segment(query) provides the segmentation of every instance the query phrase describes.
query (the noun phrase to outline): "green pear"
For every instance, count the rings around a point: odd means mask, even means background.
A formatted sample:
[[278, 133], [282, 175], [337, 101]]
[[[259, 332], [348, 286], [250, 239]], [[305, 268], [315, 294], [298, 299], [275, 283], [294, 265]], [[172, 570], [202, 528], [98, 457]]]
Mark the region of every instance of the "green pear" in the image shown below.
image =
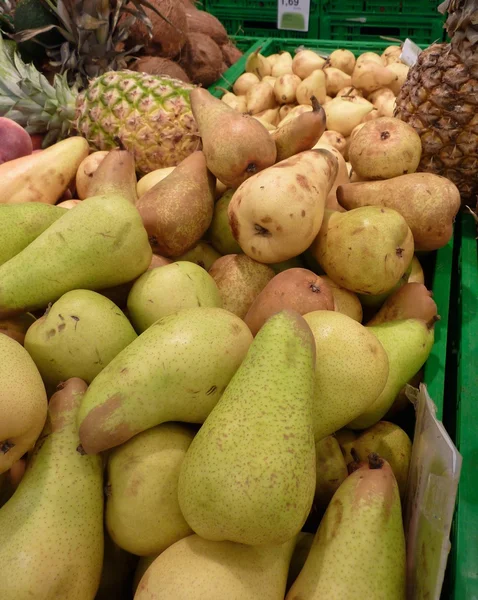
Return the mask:
[[405, 286], [409, 279], [412, 269], [412, 261], [405, 272], [396, 284], [391, 289], [384, 293], [378, 295], [358, 294], [358, 297], [365, 311], [365, 312], [372, 313], [380, 309], [387, 299], [394, 294], [404, 286]]
[[244, 361], [219, 401], [192, 442], [181, 469], [178, 493], [180, 506], [185, 519], [196, 533], [206, 539], [218, 541], [227, 540], [252, 545], [281, 544], [299, 533], [310, 511], [315, 489], [315, 452], [312, 424], [312, 406], [314, 391], [314, 341], [311, 331], [301, 316], [292, 311], [284, 310], [271, 317], [257, 334]]
[[332, 434], [316, 442], [316, 455], [317, 475], [316, 482], [315, 503], [322, 508], [326, 508], [338, 488], [348, 475], [347, 466], [338, 441]]
[[391, 290], [399, 281], [411, 263], [414, 251], [414, 243], [412, 234], [404, 218], [394, 209], [375, 206], [366, 206], [343, 213], [327, 210], [319, 233], [311, 247], [311, 251], [328, 276], [338, 284], [354, 292], [369, 295], [383, 294]]
[[208, 237], [215, 249], [222, 255], [231, 254], [238, 254], [242, 253], [242, 249], [234, 238], [229, 222], [228, 213], [228, 207], [234, 192], [232, 189], [226, 191], [219, 200], [215, 203], [213, 218], [208, 233]]
[[0, 582], [2, 600], [26, 600], [31, 598], [73, 600], [93, 599], [99, 585], [103, 559], [103, 489], [101, 457], [85, 455], [77, 450], [79, 443], [76, 417], [79, 404], [87, 386], [82, 380], [75, 378], [67, 381], [62, 389], [51, 398], [49, 406], [49, 418], [22, 480], [13, 496], [0, 510]]
[[112, 450], [108, 460], [108, 489], [106, 509], [106, 521], [109, 533], [115, 542], [122, 548], [138, 556], [146, 556], [160, 553], [177, 541], [193, 533], [180, 511], [177, 494], [179, 473], [186, 452], [194, 436], [194, 430], [183, 425], [174, 423], [165, 423], [141, 433], [120, 446]]
[[73, 377], [78, 377], [89, 383], [95, 378], [112, 359], [137, 337], [136, 333], [127, 318], [115, 304], [101, 294], [88, 290], [73, 290], [65, 294], [47, 310], [46, 314], [31, 325], [26, 334], [24, 344], [37, 366], [48, 389], [55, 389], [59, 383]]
[[168, 421], [179, 421], [193, 423], [202, 423], [214, 407], [245, 356], [252, 341], [252, 334], [241, 319], [227, 311], [219, 308], [191, 308], [160, 319], [114, 358], [110, 363], [93, 381], [84, 397], [79, 413], [79, 430], [81, 443], [86, 453], [97, 453], [121, 444], [142, 431]]
[[336, 439], [339, 443], [346, 465], [354, 461], [354, 457], [352, 455], [352, 450], [355, 446], [355, 442], [358, 436], [356, 432], [345, 428], [338, 430], [335, 434]]
[[350, 600], [354, 598], [372, 600], [405, 600], [405, 576], [406, 552], [400, 500], [397, 483], [389, 465], [375, 455], [371, 455], [370, 464], [366, 464], [347, 477], [335, 494], [321, 522], [303, 569], [287, 595], [285, 600]]
[[146, 271], [134, 284], [128, 296], [127, 306], [130, 318], [136, 330], [140, 333], [144, 331], [158, 319], [186, 308], [201, 307], [222, 307], [222, 298], [214, 280], [202, 267], [187, 261], [182, 261]]
[[207, 271], [209, 271], [214, 262], [221, 256], [207, 241], [199, 241], [194, 247], [175, 259], [175, 261], [186, 261], [195, 263]]
[[378, 324], [366, 328], [380, 341], [388, 356], [389, 372], [386, 384], [380, 395], [360, 415], [349, 422], [348, 427], [352, 429], [365, 429], [380, 421], [389, 410], [402, 387], [420, 370], [428, 358], [434, 344], [434, 328], [435, 318], [428, 323], [418, 319], [406, 319]]
[[377, 338], [365, 327], [347, 315], [338, 312], [321, 310], [312, 312], [304, 316], [314, 335], [316, 347], [316, 376], [315, 399], [313, 406], [314, 429], [316, 441], [320, 440], [342, 428], [354, 418], [362, 414], [381, 394], [386, 384], [389, 370], [387, 354]]
[[158, 557], [149, 567], [139, 583], [134, 600], [226, 600], [283, 600], [285, 592], [288, 568], [296, 539], [290, 540], [281, 545], [254, 547], [227, 541], [213, 541], [203, 539], [197, 535], [192, 535], [174, 544]]
[[0, 318], [45, 307], [68, 291], [75, 289], [101, 289], [130, 281], [144, 272], [149, 266], [152, 254], [147, 235], [138, 212], [134, 206], [123, 196], [95, 196], [83, 201], [72, 210], [68, 210], [26, 248], [0, 267]]
[[406, 432], [397, 425], [393, 423], [385, 421], [379, 421], [378, 423], [362, 432], [355, 441], [353, 447], [358, 456], [359, 460], [365, 461], [370, 453], [375, 453], [386, 460], [390, 465], [396, 478], [402, 500], [405, 499], [412, 448], [412, 444], [410, 439]]
[[19, 204], [4, 204], [0, 205], [0, 265], [6, 262], [25, 248], [54, 222], [68, 211], [67, 209], [40, 202], [30, 202]]
[[286, 590], [288, 591], [297, 578], [305, 563], [314, 539], [314, 534], [305, 532], [300, 532], [296, 538], [296, 542], [290, 563], [289, 568]]
[[0, 473], [4, 473], [29, 450], [33, 447], [44, 426], [47, 415], [47, 397], [44, 385], [37, 367], [28, 353], [20, 344], [8, 336], [0, 334], [0, 432]]
[[99, 587], [94, 600], [131, 600], [131, 588], [138, 563], [138, 557], [128, 553], [113, 542], [106, 531], [103, 539], [105, 544], [103, 565]]
[[243, 254], [231, 254], [218, 258], [208, 272], [213, 278], [221, 294], [223, 302], [223, 307], [241, 318], [244, 318], [255, 299], [275, 275], [274, 271], [267, 265], [258, 262]]

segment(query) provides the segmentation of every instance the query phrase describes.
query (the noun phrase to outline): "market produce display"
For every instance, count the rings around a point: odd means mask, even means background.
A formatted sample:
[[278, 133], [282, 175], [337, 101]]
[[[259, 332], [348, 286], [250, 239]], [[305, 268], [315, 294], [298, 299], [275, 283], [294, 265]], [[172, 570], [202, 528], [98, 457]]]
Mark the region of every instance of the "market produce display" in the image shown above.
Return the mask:
[[[63, 73], [51, 83], [0, 36], [0, 312], [0, 599], [131, 600], [303, 600], [336, 599], [405, 600], [407, 583], [404, 515], [412, 450], [413, 410], [406, 396], [407, 383], [417, 387], [434, 344], [438, 311], [422, 266], [427, 255], [448, 244], [461, 203], [459, 188], [449, 178], [418, 170], [423, 161], [422, 139], [413, 126], [392, 115], [409, 68], [400, 61], [400, 46], [389, 46], [381, 55], [336, 49], [326, 60], [309, 49], [263, 57], [259, 49], [247, 58], [246, 70], [220, 99], [171, 73], [146, 74], [117, 67], [95, 75], [81, 93]], [[142, 43], [151, 55], [140, 60], [170, 60], [181, 49], [201, 43], [200, 12], [187, 2], [152, 2], [152, 7], [170, 9], [171, 25], [140, 1], [152, 22], [136, 19], [130, 43]], [[167, 30], [184, 22], [189, 28], [187, 37], [168, 37]], [[45, 149], [35, 148], [35, 136], [50, 128]], [[211, 22], [217, 48], [229, 43]]]

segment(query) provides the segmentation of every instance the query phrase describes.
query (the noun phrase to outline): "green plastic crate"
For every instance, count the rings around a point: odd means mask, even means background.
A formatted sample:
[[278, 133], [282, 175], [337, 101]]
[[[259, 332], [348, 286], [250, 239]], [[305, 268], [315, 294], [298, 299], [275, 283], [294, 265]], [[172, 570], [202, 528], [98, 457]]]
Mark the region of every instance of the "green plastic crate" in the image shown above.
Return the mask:
[[320, 19], [320, 39], [357, 41], [355, 40], [376, 40], [381, 36], [403, 40], [410, 37], [415, 43], [428, 44], [444, 40], [443, 18], [438, 16], [431, 18], [397, 16], [393, 18], [374, 15], [364, 17], [356, 14], [352, 17], [349, 13], [346, 14], [322, 15]]
[[386, 17], [392, 14], [397, 15], [408, 15], [439, 16], [438, 10], [439, 0], [336, 0], [322, 0], [321, 9], [323, 13], [348, 13], [357, 16], [372, 14], [382, 14]]
[[[206, 0], [206, 10], [217, 17], [246, 19], [258, 15], [273, 21], [277, 20], [278, 8], [278, 4], [277, 0]], [[320, 2], [316, 0], [311, 0], [310, 5], [310, 16], [319, 16], [320, 12]]]
[[277, 29], [277, 23], [275, 18], [270, 20], [261, 16], [232, 19], [216, 15], [227, 30], [228, 34], [234, 36], [249, 36], [259, 38], [308, 38], [316, 40], [319, 36], [319, 17], [309, 19], [309, 28], [308, 32], [301, 31]]
[[478, 600], [478, 487], [477, 483], [478, 463], [478, 373], [478, 269], [477, 234], [476, 223], [470, 214], [461, 214], [461, 244], [459, 260], [460, 281], [458, 314], [460, 331], [457, 386], [456, 427], [455, 443], [463, 458], [462, 467], [452, 541], [452, 570], [453, 589], [452, 596], [454, 600]]

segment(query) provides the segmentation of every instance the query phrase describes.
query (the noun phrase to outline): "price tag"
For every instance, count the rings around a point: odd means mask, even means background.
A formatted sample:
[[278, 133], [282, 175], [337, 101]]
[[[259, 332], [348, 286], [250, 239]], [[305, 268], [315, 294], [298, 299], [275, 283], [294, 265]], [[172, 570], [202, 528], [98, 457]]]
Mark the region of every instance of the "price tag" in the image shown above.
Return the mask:
[[310, 0], [278, 0], [278, 14], [277, 29], [301, 31], [308, 32], [309, 26]]
[[415, 44], [411, 39], [407, 38], [403, 44], [402, 51], [400, 57], [401, 61], [408, 66], [412, 67], [416, 62], [421, 51], [420, 47]]

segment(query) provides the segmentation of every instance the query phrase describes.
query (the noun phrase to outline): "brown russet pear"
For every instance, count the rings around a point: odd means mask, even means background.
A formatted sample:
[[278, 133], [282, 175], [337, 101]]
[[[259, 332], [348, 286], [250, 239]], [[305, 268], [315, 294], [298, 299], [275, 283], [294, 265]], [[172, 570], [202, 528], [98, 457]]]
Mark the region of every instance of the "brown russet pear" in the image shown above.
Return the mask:
[[274, 278], [275, 274], [270, 266], [258, 262], [244, 254], [230, 254], [217, 259], [209, 270], [209, 275], [214, 279], [222, 298], [224, 308], [243, 319], [255, 299], [268, 283]]
[[208, 169], [223, 183], [228, 187], [236, 188], [249, 177], [275, 163], [277, 153], [275, 144], [268, 131], [260, 122], [249, 115], [240, 113], [213, 96], [205, 89], [197, 87], [190, 94], [192, 112], [197, 123], [202, 141], [202, 145]]
[[228, 212], [233, 235], [245, 253], [252, 258], [264, 263], [277, 263], [296, 257], [309, 247], [319, 231], [322, 222], [327, 195], [334, 182], [338, 167], [337, 158], [330, 152], [323, 149], [315, 149], [302, 152], [280, 162], [245, 181], [235, 192], [229, 205]]
[[347, 210], [370, 205], [387, 207], [396, 210], [404, 217], [414, 236], [415, 246], [416, 251], [429, 251], [438, 249], [446, 245], [452, 236], [454, 219], [460, 208], [460, 195], [456, 186], [449, 180], [444, 177], [430, 173], [412, 173], [381, 181], [370, 181], [351, 183], [340, 186], [337, 191], [338, 202]]
[[134, 156], [129, 151], [118, 149], [112, 149], [103, 159], [94, 173], [88, 185], [87, 197], [110, 194], [118, 194], [122, 195], [135, 205], [137, 198], [137, 182], [135, 168]]
[[302, 315], [317, 310], [334, 310], [334, 303], [332, 291], [328, 285], [322, 278], [311, 271], [301, 268], [292, 268], [281, 272], [272, 279], [256, 297], [244, 318], [245, 322], [249, 327], [253, 335], [257, 333], [270, 316], [285, 309], [293, 310]]
[[405, 600], [406, 572], [406, 549], [399, 492], [397, 483], [390, 465], [376, 455], [371, 454], [368, 462], [347, 477], [334, 495], [321, 522], [303, 569], [287, 595], [285, 600], [350, 600], [354, 598], [372, 600]]
[[33, 447], [43, 428], [47, 414], [47, 397], [44, 385], [37, 367], [28, 353], [17, 341], [6, 335], [0, 334], [0, 354], [2, 358], [0, 365], [0, 474], [5, 472], [28, 451]]
[[404, 218], [394, 209], [375, 206], [366, 206], [343, 213], [327, 210], [320, 231], [311, 248], [311, 252], [329, 277], [339, 285], [357, 293], [374, 296], [388, 292], [398, 283], [410, 265], [414, 250], [413, 236]]
[[367, 326], [376, 325], [384, 322], [400, 320], [411, 318], [421, 319], [427, 322], [432, 320], [437, 314], [437, 306], [433, 298], [433, 294], [421, 283], [407, 282], [387, 298], [381, 308], [372, 319], [368, 321]]
[[313, 110], [302, 114], [273, 131], [271, 135], [275, 142], [277, 149], [277, 163], [303, 151], [313, 148], [325, 131], [326, 123], [326, 117], [325, 112], [316, 98], [312, 96], [312, 104]]
[[197, 535], [192, 535], [177, 542], [156, 558], [148, 568], [140, 581], [134, 596], [135, 600], [258, 600], [283, 600], [285, 593], [288, 569], [295, 542], [295, 537], [281, 545], [268, 545], [257, 547], [226, 541], [212, 541], [203, 539]]
[[207, 169], [205, 155], [200, 150], [191, 154], [178, 165], [170, 175], [160, 181], [149, 190], [137, 201], [136, 206], [143, 220], [144, 226], [148, 234], [151, 246], [154, 252], [166, 257], [177, 257], [182, 255], [196, 244], [201, 238], [210, 225], [214, 210], [215, 180], [211, 172]]
[[46, 425], [36, 445], [26, 471], [15, 493], [0, 510], [0, 587], [2, 600], [26, 600], [30, 598], [49, 600], [93, 600], [98, 588], [102, 569], [104, 541], [103, 524], [103, 469], [101, 456], [87, 456], [78, 451], [79, 442], [77, 419], [78, 408], [87, 386], [81, 379], [69, 379], [50, 400]]

